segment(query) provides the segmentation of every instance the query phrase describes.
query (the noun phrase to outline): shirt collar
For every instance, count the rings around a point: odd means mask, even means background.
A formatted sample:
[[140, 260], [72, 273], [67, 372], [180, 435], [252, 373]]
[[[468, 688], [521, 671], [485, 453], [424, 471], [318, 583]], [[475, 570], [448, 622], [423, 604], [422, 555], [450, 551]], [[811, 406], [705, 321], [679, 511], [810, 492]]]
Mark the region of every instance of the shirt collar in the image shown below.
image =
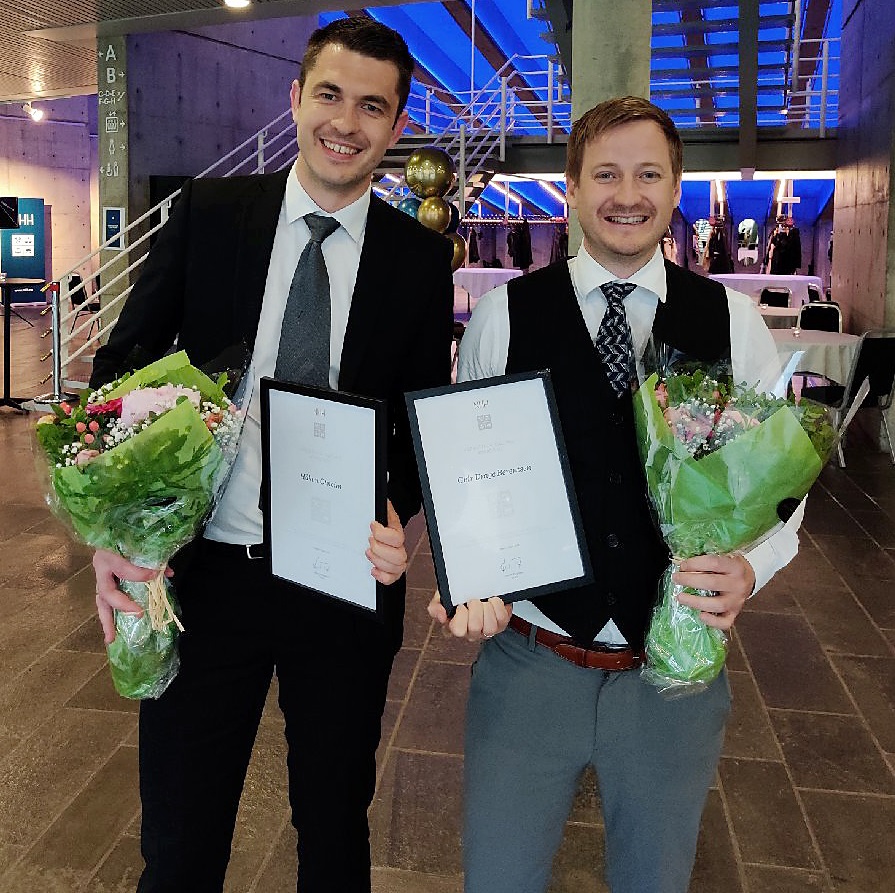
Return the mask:
[[[620, 281], [618, 276], [611, 273], [594, 259], [582, 244], [573, 264], [572, 278], [580, 301], [584, 301], [594, 290], [611, 281]], [[663, 257], [659, 246], [655, 253], [645, 265], [625, 280], [648, 290], [657, 296], [660, 301], [665, 302], [667, 290]]]
[[327, 212], [320, 208], [308, 194], [298, 179], [294, 166], [287, 180], [285, 195], [286, 222], [290, 224], [310, 213], [316, 213], [335, 218], [347, 232], [355, 243], [361, 244], [370, 205], [371, 190], [366, 190], [360, 197], [350, 204], [334, 212]]

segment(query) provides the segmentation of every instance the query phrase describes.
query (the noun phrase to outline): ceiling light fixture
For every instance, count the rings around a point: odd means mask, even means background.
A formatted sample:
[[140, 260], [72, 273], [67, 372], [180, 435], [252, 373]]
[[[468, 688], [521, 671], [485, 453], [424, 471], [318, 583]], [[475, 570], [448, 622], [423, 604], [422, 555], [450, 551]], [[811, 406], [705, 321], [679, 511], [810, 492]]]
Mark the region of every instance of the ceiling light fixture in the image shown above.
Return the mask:
[[237, 9], [241, 8], [245, 8], [251, 5], [251, 0], [224, 0], [225, 7]]
[[30, 101], [23, 104], [22, 109], [30, 116], [33, 121], [37, 122], [43, 119], [45, 114], [43, 110], [38, 108], [35, 108]]

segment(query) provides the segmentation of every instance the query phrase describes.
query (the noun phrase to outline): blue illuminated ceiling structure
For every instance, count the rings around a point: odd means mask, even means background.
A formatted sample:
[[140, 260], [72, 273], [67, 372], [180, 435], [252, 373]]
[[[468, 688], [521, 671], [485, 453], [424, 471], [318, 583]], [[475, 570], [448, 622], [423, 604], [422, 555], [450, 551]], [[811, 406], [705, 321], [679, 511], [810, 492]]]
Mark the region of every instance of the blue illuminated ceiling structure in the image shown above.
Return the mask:
[[[567, 62], [566, 23], [557, 20], [556, 9], [573, 10], [572, 2], [547, 2], [543, 18], [527, 18], [525, 0], [449, 0], [439, 2], [373, 7], [321, 14], [321, 25], [343, 16], [368, 16], [395, 28], [405, 37], [417, 63], [416, 86], [429, 91], [432, 113], [446, 120], [469, 101], [470, 91], [484, 88], [512, 57], [552, 56], [557, 61]], [[651, 99], [667, 111], [683, 131], [739, 127], [739, 4], [698, 0], [654, 0], [652, 22]], [[789, 0], [759, 3], [756, 120], [759, 128], [817, 128], [820, 117], [819, 100], [802, 95], [809, 90], [819, 90], [822, 71], [821, 38], [833, 39], [826, 66], [826, 82], [833, 100], [828, 103], [828, 126], [835, 126], [839, 65], [837, 38], [841, 31], [842, 0], [798, 0], [799, 10]], [[512, 181], [510, 199], [492, 182], [481, 196], [484, 213], [562, 216], [566, 209], [556, 195], [565, 185], [556, 181], [550, 191], [539, 183]], [[772, 180], [732, 185], [729, 193], [746, 207], [760, 206], [774, 190]], [[826, 201], [821, 194], [809, 199], [811, 189], [833, 189], [829, 181], [797, 181], [803, 191], [801, 207], [794, 208], [797, 215], [820, 213]], [[517, 62], [516, 93], [544, 99], [544, 89], [524, 74], [524, 65]], [[696, 183], [685, 181], [683, 207], [700, 204]], [[411, 108], [411, 129], [421, 133], [425, 123], [419, 105]], [[516, 130], [522, 134], [545, 132], [534, 120]], [[802, 42], [798, 62], [793, 57], [796, 24]]]

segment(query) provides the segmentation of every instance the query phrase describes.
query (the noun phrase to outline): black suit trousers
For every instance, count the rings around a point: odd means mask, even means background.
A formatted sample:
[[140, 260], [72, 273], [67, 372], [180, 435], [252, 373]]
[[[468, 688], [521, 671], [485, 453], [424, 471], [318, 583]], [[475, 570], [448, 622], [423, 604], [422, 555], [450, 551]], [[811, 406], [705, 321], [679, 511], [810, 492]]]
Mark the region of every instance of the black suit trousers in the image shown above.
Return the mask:
[[141, 702], [140, 729], [141, 846], [146, 864], [138, 893], [219, 893], [223, 885], [239, 801], [251, 752], [273, 674], [278, 678], [279, 704], [285, 717], [292, 821], [298, 832], [298, 889], [303, 893], [370, 893], [370, 860], [367, 812], [375, 787], [375, 757], [391, 664], [400, 645], [403, 614], [403, 580], [389, 589], [387, 622], [270, 577], [261, 560], [250, 560], [243, 549], [198, 540], [189, 560], [175, 565], [174, 581], [186, 630], [179, 641], [182, 663], [178, 676], [159, 700]]

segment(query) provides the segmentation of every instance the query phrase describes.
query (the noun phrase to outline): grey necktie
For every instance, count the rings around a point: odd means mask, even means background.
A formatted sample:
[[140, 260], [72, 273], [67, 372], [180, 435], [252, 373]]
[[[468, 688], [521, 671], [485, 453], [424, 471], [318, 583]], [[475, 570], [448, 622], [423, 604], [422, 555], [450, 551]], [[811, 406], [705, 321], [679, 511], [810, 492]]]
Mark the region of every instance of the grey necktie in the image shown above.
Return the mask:
[[320, 387], [329, 387], [331, 308], [329, 279], [321, 243], [339, 227], [338, 221], [331, 217], [312, 213], [303, 217], [310, 230], [310, 239], [301, 254], [294, 273], [283, 317], [275, 373], [275, 378]]
[[607, 300], [607, 309], [602, 320], [595, 344], [602, 358], [610, 384], [618, 397], [630, 390], [632, 382], [636, 379], [636, 370], [633, 352], [630, 327], [627, 320], [623, 301], [637, 286], [629, 282], [613, 281], [600, 286]]

